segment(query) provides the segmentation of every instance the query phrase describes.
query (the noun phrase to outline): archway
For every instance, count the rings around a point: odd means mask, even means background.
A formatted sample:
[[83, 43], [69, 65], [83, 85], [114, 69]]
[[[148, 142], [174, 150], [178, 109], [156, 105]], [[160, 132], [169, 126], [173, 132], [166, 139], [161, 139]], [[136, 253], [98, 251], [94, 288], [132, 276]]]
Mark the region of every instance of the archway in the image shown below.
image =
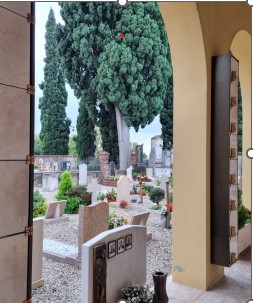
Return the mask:
[[[210, 229], [210, 174], [211, 146], [210, 142], [211, 128], [211, 60], [212, 56], [228, 53], [235, 34], [240, 30], [245, 29], [250, 33], [251, 27], [251, 9], [246, 3], [204, 2], [178, 3], [172, 2], [159, 4], [167, 31], [171, 49], [174, 77], [174, 195], [173, 240], [173, 266], [180, 265], [181, 271], [174, 271], [172, 277], [173, 281], [198, 288], [205, 289], [212, 287], [224, 274], [224, 267], [211, 264]], [[250, 125], [245, 125], [249, 134], [250, 130]], [[249, 167], [249, 161], [244, 163], [244, 170], [247, 163]]]

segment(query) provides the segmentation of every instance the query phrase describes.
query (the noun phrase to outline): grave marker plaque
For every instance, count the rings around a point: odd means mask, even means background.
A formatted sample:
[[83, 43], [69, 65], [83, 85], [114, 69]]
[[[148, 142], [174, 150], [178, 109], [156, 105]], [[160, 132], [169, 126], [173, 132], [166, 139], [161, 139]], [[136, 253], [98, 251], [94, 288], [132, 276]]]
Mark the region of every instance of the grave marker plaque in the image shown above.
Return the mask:
[[106, 243], [104, 243], [94, 247], [94, 251], [93, 270], [93, 303], [106, 303], [106, 285], [107, 269], [106, 248]]

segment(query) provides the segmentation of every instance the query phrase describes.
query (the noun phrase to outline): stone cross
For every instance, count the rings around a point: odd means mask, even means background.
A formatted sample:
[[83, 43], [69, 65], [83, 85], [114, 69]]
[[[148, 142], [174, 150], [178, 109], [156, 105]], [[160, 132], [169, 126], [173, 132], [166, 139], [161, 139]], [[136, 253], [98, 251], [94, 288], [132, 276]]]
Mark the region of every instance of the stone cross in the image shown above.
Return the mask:
[[97, 179], [95, 178], [96, 179], [92, 179], [92, 184], [87, 186], [87, 190], [88, 192], [92, 192], [92, 204], [97, 202], [97, 194], [100, 190], [101, 192], [101, 185], [97, 183]]

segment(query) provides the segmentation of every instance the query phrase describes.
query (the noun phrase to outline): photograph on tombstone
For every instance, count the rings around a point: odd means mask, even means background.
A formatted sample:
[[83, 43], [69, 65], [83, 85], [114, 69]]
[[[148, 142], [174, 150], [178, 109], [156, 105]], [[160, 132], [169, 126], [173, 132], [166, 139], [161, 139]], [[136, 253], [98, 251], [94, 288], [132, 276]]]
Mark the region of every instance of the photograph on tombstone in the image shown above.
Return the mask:
[[124, 237], [117, 239], [117, 253], [119, 254], [123, 252], [124, 252], [125, 248], [125, 241]]
[[108, 258], [110, 258], [116, 255], [116, 242], [115, 240], [108, 243]]
[[132, 234], [128, 235], [125, 237], [126, 249], [127, 250], [131, 249], [132, 247]]

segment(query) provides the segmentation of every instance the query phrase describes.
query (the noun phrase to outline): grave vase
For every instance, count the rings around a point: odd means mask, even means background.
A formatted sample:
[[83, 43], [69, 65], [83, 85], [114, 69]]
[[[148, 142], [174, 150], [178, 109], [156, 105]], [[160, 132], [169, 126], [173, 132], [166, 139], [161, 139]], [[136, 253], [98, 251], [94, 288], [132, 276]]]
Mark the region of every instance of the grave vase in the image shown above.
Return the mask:
[[167, 273], [161, 272], [157, 271], [159, 272], [155, 272], [151, 275], [153, 276], [154, 288], [155, 294], [154, 292], [153, 299], [153, 303], [165, 303], [169, 302], [169, 300], [166, 291], [166, 285]]

